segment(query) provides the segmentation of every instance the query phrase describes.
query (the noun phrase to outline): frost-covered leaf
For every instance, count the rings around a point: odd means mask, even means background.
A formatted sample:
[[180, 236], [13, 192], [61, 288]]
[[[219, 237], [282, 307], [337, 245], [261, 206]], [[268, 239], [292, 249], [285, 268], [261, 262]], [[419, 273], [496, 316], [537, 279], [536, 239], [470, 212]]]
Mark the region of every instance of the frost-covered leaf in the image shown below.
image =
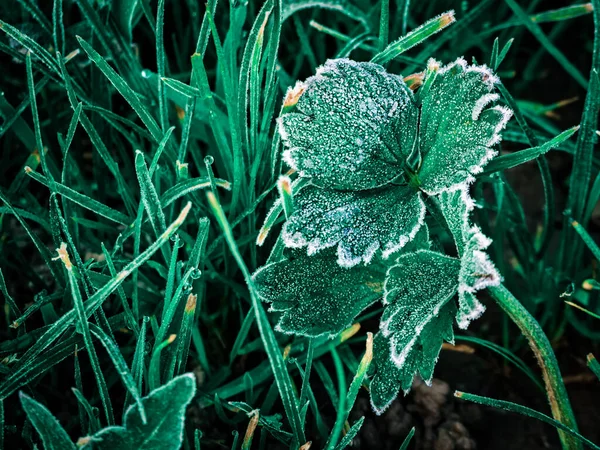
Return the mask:
[[459, 310], [457, 316], [457, 323], [460, 328], [466, 329], [472, 320], [478, 319], [486, 309], [476, 297], [474, 293], [487, 287], [499, 285], [502, 279], [485, 251], [492, 241], [481, 232], [479, 227], [472, 225], [469, 216], [474, 207], [474, 203], [469, 195], [467, 185], [458, 190], [451, 192], [445, 192], [440, 195], [440, 203], [443, 214], [453, 235], [461, 261], [461, 266], [459, 276]]
[[330, 249], [313, 256], [308, 256], [303, 251], [291, 251], [289, 259], [269, 264], [259, 269], [253, 276], [254, 284], [261, 299], [271, 303], [271, 311], [284, 311], [276, 328], [285, 333], [313, 336], [326, 334], [333, 335], [348, 327], [359, 313], [383, 295], [383, 284], [387, 267], [377, 261], [367, 266], [362, 265], [351, 268], [340, 267], [337, 263], [335, 252]]
[[325, 187], [346, 190], [364, 190], [384, 185], [402, 173], [405, 158], [412, 148], [417, 128], [417, 112], [412, 93], [400, 76], [388, 73], [380, 65], [343, 59], [328, 61], [318, 69], [316, 75], [298, 84], [288, 92], [284, 105], [287, 111], [279, 120], [279, 129], [286, 149], [283, 155], [285, 161], [292, 167], [298, 170], [301, 176], [312, 177], [317, 184]]
[[375, 374], [370, 383], [370, 394], [372, 407], [377, 414], [381, 414], [396, 397], [401, 389], [406, 392], [410, 389], [415, 374], [418, 373], [428, 384], [432, 379], [434, 367], [437, 361], [442, 344], [444, 340], [453, 343], [454, 337], [452, 325], [456, 312], [456, 302], [450, 301], [443, 306], [437, 315], [424, 326], [417, 340], [407, 355], [404, 364], [399, 368], [392, 359], [390, 341], [380, 332], [374, 337], [374, 356], [373, 365], [375, 369]]
[[439, 204], [443, 215], [454, 240], [459, 257], [463, 255], [466, 241], [470, 232], [471, 227], [469, 217], [474, 208], [474, 201], [470, 196], [466, 184], [459, 189], [444, 192], [439, 195]]
[[183, 432], [186, 407], [195, 395], [196, 383], [194, 374], [185, 374], [175, 378], [165, 385], [152, 391], [148, 396], [142, 399], [147, 418], [146, 424], [142, 421], [137, 406], [133, 405], [126, 410], [124, 421], [124, 426], [110, 426], [91, 436], [84, 450], [179, 450], [183, 441]]
[[512, 113], [508, 108], [501, 106], [488, 106], [500, 97], [493, 91], [497, 79], [490, 69], [484, 66], [468, 65], [461, 57], [457, 61], [440, 69], [429, 91], [422, 100], [422, 106], [419, 137], [422, 157], [422, 165], [419, 172], [420, 188], [431, 196], [474, 180], [473, 175], [481, 172], [485, 164], [497, 154], [492, 147], [500, 141], [499, 131], [506, 125]]
[[45, 450], [67, 450], [71, 449], [75, 450], [75, 446], [64, 429], [53, 415], [47, 408], [24, 393], [19, 393], [21, 403], [28, 419], [34, 427], [40, 436]]
[[466, 329], [472, 320], [479, 318], [486, 309], [476, 297], [475, 293], [488, 287], [500, 285], [501, 280], [500, 276], [485, 250], [490, 245], [491, 241], [482, 233], [478, 227], [473, 226], [469, 237], [465, 247], [465, 251], [461, 258], [461, 267], [459, 279], [459, 310], [457, 316], [457, 320], [458, 326], [462, 329]]
[[294, 198], [294, 212], [284, 226], [282, 236], [286, 246], [294, 248], [307, 247], [309, 256], [325, 248], [337, 246], [338, 263], [345, 267], [351, 267], [362, 262], [369, 263], [377, 251], [381, 249], [384, 258], [399, 250], [414, 237], [423, 223], [425, 207], [419, 193], [406, 186], [390, 186], [384, 188], [366, 191], [349, 191], [345, 192], [319, 188], [315, 186], [308, 186], [298, 192]]
[[430, 250], [420, 250], [402, 255], [397, 259], [397, 264], [389, 269], [384, 286], [384, 302], [386, 306], [381, 318], [380, 327], [382, 334], [390, 340], [391, 350], [391, 358], [398, 367], [403, 367], [426, 326], [436, 319], [442, 307], [451, 300], [457, 291], [461, 261]]

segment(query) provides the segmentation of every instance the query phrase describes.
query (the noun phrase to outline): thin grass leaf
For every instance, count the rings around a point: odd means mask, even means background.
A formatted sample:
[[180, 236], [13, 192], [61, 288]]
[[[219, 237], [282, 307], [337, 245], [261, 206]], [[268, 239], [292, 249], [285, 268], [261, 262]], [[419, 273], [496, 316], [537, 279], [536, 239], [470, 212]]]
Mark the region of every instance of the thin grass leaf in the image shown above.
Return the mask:
[[[19, 318], [21, 315], [20, 309], [19, 309], [14, 300], [8, 291], [5, 282], [4, 275], [0, 267], [0, 291], [3, 295], [11, 313], [13, 314], [15, 318]], [[18, 324], [12, 328], [18, 327], [19, 319], [18, 319], [12, 324]], [[7, 313], [7, 320], [10, 317]]]
[[57, 52], [64, 54], [65, 50], [65, 33], [63, 15], [63, 0], [53, 0], [52, 23], [52, 34], [54, 42], [54, 47]]
[[240, 327], [240, 331], [238, 333], [231, 350], [229, 357], [229, 365], [233, 364], [234, 359], [235, 359], [246, 340], [250, 329], [255, 320], [255, 316], [254, 312], [251, 307], [243, 321]]
[[[473, 24], [486, 9], [490, 5], [495, 4], [494, 0], [483, 0], [479, 2], [452, 27], [433, 42], [427, 44], [419, 54], [414, 58], [418, 63], [422, 64], [433, 55], [445, 44], [458, 36], [462, 32], [469, 29]], [[405, 73], [412, 73], [421, 66], [418, 64], [412, 64], [405, 69]], [[408, 7], [409, 0], [406, 0], [405, 6]]]
[[399, 450], [407, 450], [410, 443], [415, 433], [415, 427], [412, 427], [410, 431], [400, 447]]
[[207, 15], [218, 59], [218, 65], [223, 82], [228, 116], [232, 147], [233, 174], [231, 207], [232, 211], [236, 206], [242, 189], [242, 180], [246, 165], [242, 149], [242, 144], [241, 133], [239, 127], [237, 107], [235, 92], [229, 65], [228, 65], [221, 41], [212, 16], [207, 9]]
[[163, 132], [166, 132], [168, 125], [168, 120], [167, 101], [165, 89], [162, 79], [166, 73], [166, 58], [164, 44], [164, 6], [165, 0], [158, 0], [156, 22], [156, 52], [157, 60], [158, 90], [159, 113], [161, 128]]
[[189, 98], [195, 98], [202, 97], [202, 92], [198, 88], [194, 87], [172, 78], [162, 77], [162, 82], [167, 86], [177, 92]]
[[514, 38], [510, 38], [512, 39], [509, 39], [500, 52], [497, 58], [496, 63], [494, 70], [498, 70], [497, 69], [504, 60], [514, 41]]
[[152, 353], [149, 366], [148, 373], [148, 385], [151, 392], [156, 389], [161, 385], [160, 376], [160, 372], [161, 352], [168, 346], [174, 342], [177, 337], [175, 334], [172, 334], [165, 340], [159, 343], [158, 338], [155, 342], [155, 347]]
[[362, 11], [347, 0], [289, 0], [282, 3], [282, 23], [294, 14], [299, 11], [312, 8], [320, 8], [328, 10], [332, 10], [336, 12], [341, 13], [359, 22], [364, 28], [369, 29], [367, 15]]
[[138, 410], [142, 420], [142, 423], [146, 424], [146, 415], [144, 407], [141, 400], [140, 394], [132, 375], [117, 345], [112, 338], [99, 327], [90, 322], [89, 326], [91, 331], [103, 345], [110, 357], [124, 385], [133, 398], [138, 407]]
[[[164, 192], [160, 200], [160, 204], [164, 209], [178, 199], [183, 197], [188, 194], [197, 191], [197, 190], [211, 188], [211, 183], [209, 177], [200, 177], [198, 178], [192, 178], [181, 181]], [[221, 179], [215, 179], [215, 185], [227, 190], [231, 190], [231, 185], [228, 181]]]
[[[128, 302], [126, 295], [122, 286], [117, 287], [117, 293], [121, 301], [122, 306], [125, 314], [126, 321], [129, 327], [129, 328], [133, 330], [136, 337], [139, 335], [139, 327], [137, 321], [136, 321]], [[116, 277], [118, 273], [113, 263], [112, 258], [102, 242], [101, 246], [103, 254], [107, 263], [111, 277]]]
[[50, 71], [58, 74], [60, 72], [56, 61], [49, 52], [34, 40], [14, 27], [1, 20], [0, 21], [0, 30], [4, 31], [8, 36], [16, 41], [21, 45], [31, 52], [50, 69]]
[[573, 5], [547, 11], [533, 15], [530, 17], [532, 21], [538, 23], [553, 22], [572, 19], [573, 18], [588, 14], [593, 12], [593, 8], [592, 3], [584, 3], [586, 4]]
[[138, 116], [142, 121], [154, 138], [157, 143], [163, 138], [163, 133], [158, 125], [138, 96], [122, 77], [111, 67], [101, 55], [97, 52], [84, 40], [78, 36], [78, 41], [88, 56], [98, 67], [102, 71], [106, 77], [117, 90], [130, 105]]
[[[129, 226], [133, 221], [130, 217], [101, 203], [58, 182], [54, 182], [54, 192], [61, 195], [86, 209], [96, 213], [112, 221], [122, 225]], [[30, 167], [26, 167], [24, 172], [32, 178], [45, 186], [50, 187], [50, 183], [47, 178], [40, 174], [33, 171]]]
[[[138, 393], [142, 393], [143, 389], [143, 379], [145, 371], [145, 359], [146, 337], [147, 324], [149, 320], [148, 317], [144, 317], [136, 343], [135, 349], [132, 362], [132, 368], [131, 372], [137, 388]], [[124, 415], [128, 406], [134, 402], [134, 398], [128, 390], [124, 404]]]
[[296, 443], [305, 442], [300, 416], [291, 381], [270, 324], [254, 287], [251, 275], [239, 251], [228, 222], [221, 206], [212, 192], [208, 192], [207, 196], [209, 204], [225, 236], [226, 241], [239, 267], [243, 274], [248, 287], [258, 326], [274, 377], [277, 384], [287, 417], [291, 425]]
[[487, 340], [469, 336], [455, 336], [455, 340], [461, 340], [483, 346], [496, 353], [518, 368], [535, 384], [539, 387], [542, 392], [545, 392], [545, 388], [538, 378], [533, 372], [521, 359], [508, 349]]
[[564, 303], [579, 310], [596, 319], [600, 319], [600, 315], [597, 314], [592, 312], [585, 308], [573, 302], [567, 301]]
[[112, 426], [115, 423], [112, 405], [105, 379], [92, 340], [87, 317], [83, 301], [76, 277], [73, 272], [73, 267], [66, 249], [67, 247], [64, 242], [58, 250], [58, 254], [67, 271], [68, 277], [76, 315], [76, 326], [78, 331], [82, 334], [84, 342], [96, 380], [107, 423]]
[[570, 223], [571, 225], [579, 235], [588, 248], [592, 253], [596, 259], [596, 260], [600, 261], [600, 248], [582, 225], [577, 221], [571, 218]]
[[17, 0], [20, 4], [31, 16], [43, 29], [48, 35], [52, 35], [52, 30], [51, 25], [44, 13], [40, 10], [38, 5], [32, 0]]
[[548, 38], [541, 29], [540, 26], [535, 23], [515, 0], [505, 0], [506, 4], [508, 5], [515, 15], [530, 32], [539, 42], [544, 47], [548, 53], [552, 55], [563, 68], [570, 75], [585, 89], [587, 89], [588, 85], [587, 81], [581, 73], [566, 57]]
[[484, 173], [488, 174], [513, 168], [517, 166], [533, 160], [553, 149], [556, 148], [569, 138], [579, 130], [579, 125], [566, 130], [557, 136], [542, 145], [535, 147], [500, 156], [492, 160], [484, 169]]
[[131, 42], [132, 38], [133, 21], [136, 14], [139, 10], [139, 6], [140, 0], [114, 0], [111, 9], [112, 14], [121, 33], [128, 42]]
[[384, 64], [392, 60], [404, 52], [426, 40], [433, 35], [439, 32], [456, 21], [453, 9], [436, 17], [431, 19], [402, 37], [390, 44], [382, 51], [372, 58], [371, 62], [380, 64]]
[[[336, 422], [327, 444], [327, 449], [334, 449], [336, 445], [338, 437], [335, 433], [336, 428], [339, 428], [338, 434], [343, 425], [347, 420], [357, 398], [358, 392], [369, 369], [373, 356], [373, 337], [372, 333], [367, 333], [366, 350], [362, 358], [343, 402], [340, 401], [340, 406], [338, 409]], [[344, 395], [343, 391], [340, 391], [340, 398]], [[336, 359], [334, 355], [334, 363], [337, 367]], [[340, 382], [341, 380], [338, 376]]]
[[580, 441], [590, 448], [597, 450], [600, 450], [600, 447], [596, 445], [569, 427], [558, 421], [544, 414], [527, 407], [510, 402], [476, 395], [458, 391], [453, 394], [457, 398], [491, 407], [505, 410], [533, 418], [553, 426], [558, 429], [563, 431]]
[[587, 355], [587, 364], [590, 369], [598, 378], [600, 381], [600, 364], [597, 360], [594, 355], [590, 353], [590, 354]]
[[[573, 168], [567, 204], [571, 216], [576, 220], [581, 221], [586, 226], [584, 215], [589, 192], [594, 148], [598, 138], [596, 132], [598, 125], [598, 116], [600, 108], [600, 1], [596, 0], [592, 3], [594, 7], [594, 24], [595, 30], [592, 66], [590, 74], [590, 80], [584, 106], [584, 110], [580, 124], [581, 128], [578, 135], [573, 163]], [[571, 232], [563, 234], [562, 250], [568, 249], [571, 244], [575, 244], [575, 249], [571, 249], [560, 261], [563, 267], [575, 271], [580, 262], [580, 247]]]
[[166, 220], [161, 207], [161, 203], [159, 197], [153, 184], [146, 164], [143, 152], [136, 150], [135, 165], [136, 173], [140, 187], [141, 198], [152, 227], [156, 235], [159, 236], [166, 228]]
[[340, 444], [334, 450], [343, 450], [351, 445], [352, 441], [356, 436], [360, 430], [364, 422], [365, 418], [364, 416], [359, 418], [346, 433], [340, 442]]
[[[15, 365], [11, 374], [5, 378], [0, 386], [0, 400], [5, 398], [29, 380], [29, 374], [32, 370], [31, 363], [40, 354], [61, 336], [76, 319], [76, 313], [73, 309], [62, 316], [40, 336]], [[116, 277], [111, 279], [84, 303], [86, 318], [90, 316], [119, 285], [136, 269], [150, 259], [150, 257], [164, 245], [182, 224], [187, 216], [191, 208], [191, 204], [189, 202], [183, 209], [175, 221], [167, 228], [163, 234], [144, 251], [122, 269]]]
[[98, 419], [95, 414], [94, 410], [89, 402], [80, 390], [76, 388], [71, 388], [72, 391], [76, 398], [78, 402], [78, 406], [83, 409], [86, 414], [89, 425], [88, 432], [92, 433], [96, 432], [101, 429], [101, 426]]
[[15, 209], [1, 190], [0, 191], [0, 199], [11, 212], [25, 230], [39, 252], [45, 263], [50, 270], [54, 278], [61, 286], [65, 284], [65, 278], [61, 271], [58, 267], [57, 263], [52, 260], [52, 255], [46, 246]]
[[175, 374], [180, 374], [186, 371], [189, 348], [191, 343], [192, 329], [194, 326], [195, 315], [197, 304], [197, 295], [190, 293], [187, 298], [182, 321], [178, 333], [179, 337], [175, 354], [168, 372], [166, 378], [169, 382]]

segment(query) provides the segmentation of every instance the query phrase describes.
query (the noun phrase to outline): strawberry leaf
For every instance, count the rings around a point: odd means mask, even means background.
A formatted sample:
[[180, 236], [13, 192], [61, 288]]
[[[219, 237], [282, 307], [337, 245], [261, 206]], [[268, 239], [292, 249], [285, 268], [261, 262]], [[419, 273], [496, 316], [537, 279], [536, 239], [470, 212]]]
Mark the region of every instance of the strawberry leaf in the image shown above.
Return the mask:
[[481, 172], [485, 164], [497, 154], [492, 147], [500, 141], [500, 133], [513, 113], [507, 108], [502, 106], [487, 107], [500, 97], [493, 90], [498, 78], [485, 66], [468, 65], [461, 57], [455, 62], [439, 69], [436, 77], [422, 101], [419, 138], [422, 157], [422, 164], [419, 171], [420, 188], [429, 195], [438, 194], [474, 180], [473, 175]]
[[179, 450], [183, 442], [183, 432], [186, 407], [195, 395], [196, 383], [194, 374], [185, 374], [175, 378], [165, 385], [152, 391], [148, 396], [142, 399], [147, 418], [146, 423], [143, 422], [136, 405], [132, 405], [127, 409], [124, 419], [124, 426], [112, 426], [104, 429], [91, 436], [87, 445], [82, 449], [89, 450]]
[[382, 334], [390, 340], [391, 350], [391, 358], [398, 367], [403, 367], [426, 326], [435, 320], [443, 306], [450, 301], [457, 291], [460, 266], [460, 260], [429, 250], [420, 250], [416, 252], [404, 254], [399, 257], [396, 265], [389, 269], [384, 286], [384, 302], [386, 306], [381, 318], [380, 327]]
[[462, 186], [461, 189], [451, 192], [445, 192], [440, 195], [440, 203], [443, 214], [453, 235], [461, 262], [461, 266], [458, 280], [459, 308], [457, 315], [457, 323], [460, 328], [466, 329], [472, 320], [478, 319], [486, 309], [476, 297], [475, 293], [490, 286], [496, 286], [500, 284], [501, 278], [494, 265], [485, 251], [492, 241], [485, 236], [477, 226], [472, 225], [469, 219], [470, 214], [474, 207], [474, 203], [469, 195], [467, 186]]
[[326, 250], [309, 258], [305, 252], [291, 251], [288, 259], [263, 266], [253, 276], [254, 284], [261, 299], [271, 303], [271, 310], [284, 312], [275, 329], [285, 333], [309, 336], [334, 335], [348, 327], [359, 313], [382, 296], [384, 279], [387, 267], [377, 261], [367, 266], [361, 265], [348, 269], [337, 265], [335, 253], [331, 250]]
[[455, 302], [451, 301], [442, 306], [438, 314], [426, 323], [416, 341], [407, 354], [402, 367], [397, 367], [392, 358], [390, 340], [384, 336], [382, 332], [377, 333], [374, 339], [374, 355], [373, 364], [375, 372], [370, 384], [370, 395], [372, 407], [377, 414], [382, 414], [396, 397], [401, 389], [406, 393], [410, 390], [414, 376], [418, 373], [427, 383], [431, 381], [435, 364], [438, 358], [443, 341], [453, 342], [454, 337], [452, 325], [456, 311]]
[[385, 259], [412, 240], [423, 223], [425, 212], [425, 207], [420, 194], [408, 186], [390, 186], [383, 189], [365, 191], [345, 192], [319, 188], [315, 186], [306, 186], [294, 196], [294, 212], [284, 226], [282, 236], [286, 246], [296, 248], [307, 247], [310, 256], [325, 248], [337, 247], [338, 264], [345, 267], [351, 267], [363, 262], [368, 264], [379, 249]]
[[314, 75], [288, 91], [284, 106], [287, 112], [279, 120], [279, 130], [286, 149], [282, 157], [291, 167], [299, 171], [301, 176], [313, 178], [314, 182], [324, 187], [346, 190], [360, 190], [374, 188], [388, 183], [402, 173], [404, 161], [415, 140], [417, 112], [412, 93], [401, 77], [388, 73], [379, 65], [371, 63], [360, 63], [346, 59], [328, 60]]

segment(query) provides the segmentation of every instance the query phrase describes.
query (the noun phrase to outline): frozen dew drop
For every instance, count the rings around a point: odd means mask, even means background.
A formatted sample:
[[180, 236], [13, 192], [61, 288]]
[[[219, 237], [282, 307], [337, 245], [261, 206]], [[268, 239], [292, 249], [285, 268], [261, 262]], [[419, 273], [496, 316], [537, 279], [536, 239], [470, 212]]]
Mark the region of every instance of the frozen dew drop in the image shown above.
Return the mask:
[[214, 157], [210, 155], [208, 155], [204, 157], [204, 162], [208, 167], [208, 165], [212, 165], [214, 162]]
[[201, 270], [196, 268], [191, 272], [190, 277], [195, 280], [200, 278], [202, 276], [202, 272]]

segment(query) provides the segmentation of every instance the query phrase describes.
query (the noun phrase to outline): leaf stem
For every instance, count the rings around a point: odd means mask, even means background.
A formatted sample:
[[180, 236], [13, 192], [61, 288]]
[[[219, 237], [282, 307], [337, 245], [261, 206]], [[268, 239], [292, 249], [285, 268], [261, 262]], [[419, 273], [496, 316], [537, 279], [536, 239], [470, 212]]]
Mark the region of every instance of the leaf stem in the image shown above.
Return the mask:
[[[546, 390], [553, 417], [557, 420], [577, 432], [577, 425], [560, 371], [557, 360], [550, 343], [538, 322], [512, 294], [505, 286], [499, 285], [488, 289], [493, 298], [519, 328], [528, 341], [541, 369]], [[563, 431], [558, 430], [563, 449], [568, 450], [581, 450], [582, 446], [579, 441]]]

